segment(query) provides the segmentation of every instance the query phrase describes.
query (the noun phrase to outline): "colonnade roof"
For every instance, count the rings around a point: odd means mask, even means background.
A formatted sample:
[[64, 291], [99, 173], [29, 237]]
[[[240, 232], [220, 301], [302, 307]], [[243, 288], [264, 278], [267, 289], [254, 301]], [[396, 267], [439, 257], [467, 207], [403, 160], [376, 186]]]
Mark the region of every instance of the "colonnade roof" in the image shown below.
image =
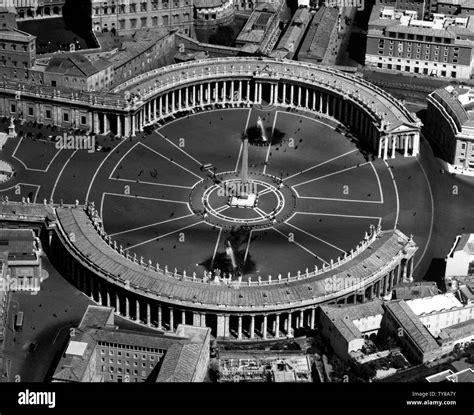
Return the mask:
[[377, 119], [383, 119], [388, 125], [386, 130], [391, 131], [402, 125], [421, 126], [419, 119], [392, 96], [383, 90], [360, 77], [342, 72], [333, 68], [289, 60], [248, 57], [232, 57], [230, 58], [212, 58], [177, 64], [159, 68], [137, 76], [114, 88], [112, 92], [126, 92], [144, 102], [163, 93], [184, 85], [201, 83], [205, 80], [234, 79], [249, 79], [253, 77], [262, 80], [273, 82], [283, 81], [291, 83], [299, 83], [312, 85], [317, 88], [326, 89], [332, 93], [355, 101], [366, 110], [375, 113]]
[[[414, 246], [413, 242], [398, 230], [381, 232], [369, 249], [364, 250], [352, 260], [315, 277], [305, 278], [287, 283], [259, 285], [246, 285], [244, 281], [237, 289], [231, 285], [199, 282], [154, 271], [127, 258], [104, 241], [82, 208], [57, 208], [57, 217], [66, 235], [75, 234], [74, 241], [69, 241], [80, 254], [82, 260], [105, 278], [122, 287], [129, 281], [131, 289], [142, 295], [157, 299], [164, 302], [199, 308], [227, 311], [257, 311], [285, 309], [300, 306], [306, 306], [326, 301], [330, 295], [335, 293], [327, 283], [329, 277], [333, 281], [345, 281], [349, 276], [361, 281], [380, 278], [379, 272], [392, 264], [394, 260], [401, 252]], [[355, 287], [349, 287], [348, 293], [353, 292]]]

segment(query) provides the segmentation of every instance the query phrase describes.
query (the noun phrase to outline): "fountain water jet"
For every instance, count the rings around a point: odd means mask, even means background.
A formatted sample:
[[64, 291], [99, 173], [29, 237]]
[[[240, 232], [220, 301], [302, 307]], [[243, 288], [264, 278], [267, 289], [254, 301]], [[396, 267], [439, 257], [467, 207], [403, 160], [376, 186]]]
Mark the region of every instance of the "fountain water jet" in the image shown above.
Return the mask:
[[267, 142], [268, 140], [266, 136], [265, 127], [264, 129], [263, 122], [260, 116], [259, 115], [257, 122], [257, 126], [260, 131], [261, 135], [261, 139], [263, 142]]
[[227, 240], [225, 250], [227, 257], [231, 260], [232, 266], [233, 270], [237, 269], [237, 262], [235, 256], [235, 254], [230, 242], [228, 241]]

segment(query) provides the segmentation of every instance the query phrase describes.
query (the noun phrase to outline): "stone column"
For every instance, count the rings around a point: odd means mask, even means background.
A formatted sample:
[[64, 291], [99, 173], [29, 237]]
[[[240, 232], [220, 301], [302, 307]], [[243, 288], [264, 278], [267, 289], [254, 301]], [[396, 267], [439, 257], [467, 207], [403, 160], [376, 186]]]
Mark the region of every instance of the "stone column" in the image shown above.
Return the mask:
[[116, 313], [120, 315], [120, 301], [119, 296], [117, 291], [115, 294], [115, 309]]
[[388, 137], [386, 136], [384, 136], [384, 155], [383, 159], [386, 160], [387, 160], [388, 156]]
[[230, 315], [224, 315], [224, 335], [226, 338], [230, 338], [231, 337], [230, 330]]
[[146, 307], [147, 311], [147, 315], [146, 322], [147, 326], [151, 327], [151, 307], [150, 303], [147, 302]]
[[407, 134], [405, 134], [404, 137], [404, 157], [407, 157], [408, 155], [409, 139]]
[[311, 318], [310, 329], [312, 329], [312, 331], [315, 327], [315, 310], [313, 307], [311, 310]]
[[279, 332], [280, 334], [280, 315], [278, 314], [276, 315], [275, 330], [275, 338], [279, 338], [280, 337]]
[[271, 84], [270, 87], [270, 103], [268, 104], [272, 105], [274, 100], [274, 91], [273, 84]]
[[211, 85], [210, 81], [207, 85], [207, 104], [210, 104], [211, 102]]
[[171, 91], [171, 113], [173, 114], [175, 111], [175, 104], [176, 106], [175, 97], [176, 99], [175, 95], [175, 91]]
[[181, 111], [182, 109], [182, 90], [180, 89], [177, 90], [178, 98], [178, 111]]
[[300, 328], [304, 327], [304, 311], [302, 310], [300, 311], [299, 326]]
[[169, 108], [169, 93], [166, 93], [165, 98], [165, 115], [168, 115], [170, 111]]
[[396, 148], [397, 136], [393, 136], [392, 139], [392, 152], [391, 157], [392, 159], [396, 157]]
[[152, 119], [154, 123], [155, 122], [157, 118], [157, 100], [156, 96], [153, 100], [153, 115]]
[[251, 316], [250, 331], [250, 338], [253, 339], [254, 339], [255, 329], [255, 316], [253, 315]]
[[416, 156], [419, 154], [420, 148], [420, 138], [419, 133], [415, 133], [414, 135], [413, 133], [413, 143], [412, 156]]
[[174, 331], [174, 309], [172, 308], [170, 308], [170, 320], [169, 324], [170, 328], [170, 331]]
[[140, 316], [140, 306], [138, 298], [135, 302], [135, 314], [136, 314], [135, 319], [138, 323], [139, 322], [141, 321]]
[[216, 331], [217, 338], [224, 338], [225, 336], [225, 316], [223, 315], [218, 315], [217, 318], [217, 333]]
[[135, 137], [135, 117], [133, 114], [131, 117], [131, 136], [134, 137]]
[[199, 99], [201, 108], [203, 106], [205, 101], [204, 100], [204, 88], [203, 84], [200, 84], [200, 88]]
[[262, 333], [263, 339], [267, 339], [267, 315], [264, 315], [263, 318]]
[[254, 95], [254, 102], [255, 104], [258, 103], [258, 99], [259, 83], [257, 82], [255, 82]]
[[162, 327], [162, 309], [161, 305], [158, 305], [158, 328], [161, 329], [162, 329], [163, 325]]
[[287, 103], [286, 90], [286, 83], [283, 83], [283, 104], [286, 104]]
[[293, 106], [294, 104], [294, 86], [292, 83], [290, 86], [290, 106]]
[[93, 131], [95, 135], [100, 134], [100, 127], [99, 114], [95, 112], [93, 114]]
[[125, 303], [126, 307], [124, 308], [126, 308], [125, 313], [126, 318], [129, 319], [130, 317], [130, 302], [128, 296], [126, 296], [125, 299]]
[[298, 107], [302, 106], [301, 105], [301, 97], [302, 93], [301, 86], [298, 86]]
[[227, 97], [227, 88], [226, 84], [227, 85], [226, 81], [223, 81], [223, 93], [222, 102], [225, 103], [226, 103]]
[[238, 340], [241, 340], [242, 338], [242, 316], [238, 316]]
[[121, 116], [119, 115], [116, 116], [117, 120], [117, 131], [116, 136], [121, 136], [122, 134], [122, 127]]
[[185, 105], [184, 109], [188, 109], [189, 107], [189, 87], [186, 87], [185, 90]]
[[186, 324], [186, 315], [185, 311], [182, 311], [181, 316], [181, 322], [182, 324]]
[[292, 314], [290, 311], [288, 314], [287, 321], [287, 325], [286, 329], [287, 335], [289, 335], [291, 334]]

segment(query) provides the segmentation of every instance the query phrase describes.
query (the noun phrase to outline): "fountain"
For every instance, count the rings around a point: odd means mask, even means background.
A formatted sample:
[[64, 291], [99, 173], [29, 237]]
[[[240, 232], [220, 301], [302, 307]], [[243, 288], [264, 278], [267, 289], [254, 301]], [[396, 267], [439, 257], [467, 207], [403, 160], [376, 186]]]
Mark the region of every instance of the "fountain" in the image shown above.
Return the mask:
[[263, 122], [260, 116], [259, 115], [257, 122], [257, 127], [260, 133], [262, 142], [268, 142], [268, 138], [267, 140], [265, 129], [263, 125]]
[[225, 250], [227, 256], [231, 261], [232, 266], [233, 270], [237, 269], [237, 262], [236, 260], [234, 251], [231, 245], [230, 241], [226, 241], [226, 245]]

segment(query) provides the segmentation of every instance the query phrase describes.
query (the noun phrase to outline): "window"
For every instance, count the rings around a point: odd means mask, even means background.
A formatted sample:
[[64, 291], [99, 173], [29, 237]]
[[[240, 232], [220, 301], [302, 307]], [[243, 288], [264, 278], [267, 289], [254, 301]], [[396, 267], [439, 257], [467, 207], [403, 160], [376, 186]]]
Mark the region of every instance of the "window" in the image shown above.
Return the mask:
[[51, 119], [52, 117], [52, 115], [51, 110], [46, 110], [45, 114], [45, 118], [47, 119]]
[[32, 107], [28, 107], [28, 114], [29, 116], [33, 116], [34, 114], [34, 108]]

